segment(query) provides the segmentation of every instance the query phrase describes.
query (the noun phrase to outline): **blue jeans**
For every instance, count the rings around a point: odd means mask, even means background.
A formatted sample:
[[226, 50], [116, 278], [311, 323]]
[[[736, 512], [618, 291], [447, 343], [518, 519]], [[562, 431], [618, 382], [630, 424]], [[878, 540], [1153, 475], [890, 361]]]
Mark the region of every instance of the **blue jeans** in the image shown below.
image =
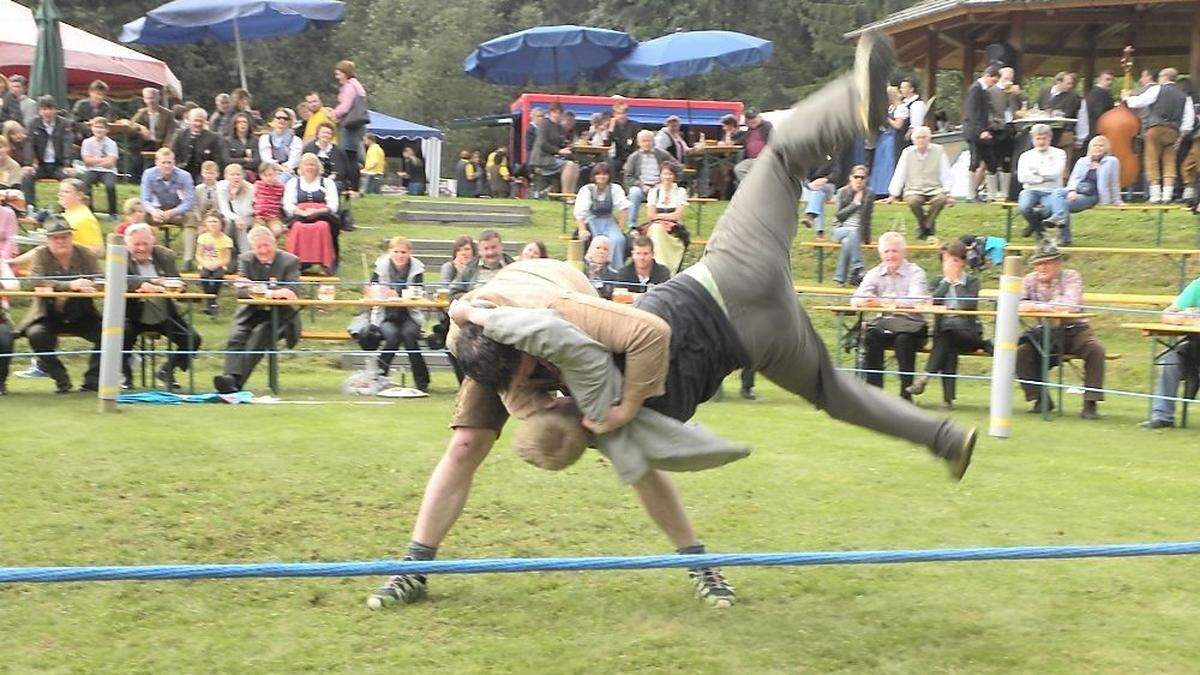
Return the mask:
[[605, 216], [589, 215], [586, 222], [593, 237], [598, 236], [606, 236], [610, 241], [610, 266], [614, 269], [619, 270], [624, 266], [626, 241], [625, 236], [615, 218], [611, 216]]
[[641, 205], [644, 201], [650, 188], [644, 189], [639, 185], [635, 185], [629, 189], [627, 196], [630, 202], [629, 213], [629, 225], [634, 228], [641, 223], [638, 218]]
[[861, 239], [858, 227], [852, 226], [840, 225], [833, 230], [831, 237], [832, 241], [841, 243], [839, 254], [834, 275], [834, 281], [840, 284], [846, 283], [849, 273], [866, 268], [861, 246]]
[[423, 195], [426, 191], [426, 184], [418, 181], [409, 181], [406, 188], [409, 195]]
[[[1157, 385], [1154, 392], [1155, 396], [1176, 397], [1184, 370], [1184, 358], [1180, 348], [1168, 350], [1159, 360], [1160, 369]], [[1152, 406], [1151, 419], [1171, 422], [1175, 422], [1175, 401], [1158, 398], [1154, 398]], [[1187, 347], [1186, 341], [1181, 347]]]
[[805, 201], [805, 213], [813, 215], [815, 223], [814, 228], [817, 233], [824, 233], [824, 212], [825, 202], [832, 197], [835, 192], [834, 186], [827, 182], [821, 189], [815, 190], [805, 187], [802, 193], [802, 200]]
[[1055, 199], [1057, 189], [1023, 189], [1020, 193], [1018, 201], [1018, 208], [1035, 234], [1040, 236], [1043, 230], [1043, 221], [1048, 217], [1053, 217], [1064, 223], [1068, 221], [1069, 213], [1065, 204], [1065, 199]]
[[1050, 210], [1055, 213], [1065, 211], [1067, 215], [1064, 224], [1060, 226], [1060, 239], [1063, 244], [1071, 243], [1070, 214], [1084, 211], [1097, 205], [1099, 201], [1099, 195], [1078, 195], [1073, 199], [1067, 199], [1068, 190], [1062, 188], [1055, 191], [1053, 197], [1054, 202]]
[[361, 177], [361, 192], [364, 194], [380, 194], [383, 175], [379, 174], [363, 174]]

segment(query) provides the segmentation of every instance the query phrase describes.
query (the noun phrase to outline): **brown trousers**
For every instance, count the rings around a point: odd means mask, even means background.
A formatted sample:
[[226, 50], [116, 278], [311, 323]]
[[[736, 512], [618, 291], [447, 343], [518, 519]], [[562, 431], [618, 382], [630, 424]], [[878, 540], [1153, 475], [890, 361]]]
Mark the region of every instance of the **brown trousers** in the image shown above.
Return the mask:
[[1172, 127], [1159, 125], [1148, 129], [1144, 135], [1144, 166], [1147, 179], [1151, 185], [1159, 184], [1160, 179], [1170, 180], [1173, 184], [1177, 175], [1176, 166], [1176, 156], [1177, 146], [1180, 136], [1179, 130]]
[[948, 201], [944, 193], [934, 196], [915, 194], [909, 194], [904, 196], [904, 200], [917, 220], [919, 235], [926, 235], [934, 233], [937, 217]]
[[1187, 186], [1193, 185], [1196, 181], [1198, 169], [1200, 169], [1200, 138], [1192, 143], [1189, 153], [1184, 159], [1181, 164], [1183, 184]]
[[[1090, 401], [1104, 400], [1103, 392], [1090, 390], [1103, 388], [1105, 364], [1105, 349], [1103, 344], [1096, 338], [1089, 324], [1075, 324], [1067, 329], [1055, 329], [1052, 339], [1052, 364], [1060, 354], [1067, 354], [1081, 358], [1084, 362], [1084, 384], [1089, 391], [1085, 392], [1084, 399]], [[1041, 381], [1041, 359], [1038, 349], [1033, 345], [1023, 340], [1018, 348], [1016, 370], [1018, 379], [1031, 382]], [[1042, 387], [1037, 384], [1022, 384], [1026, 401], [1039, 400]]]

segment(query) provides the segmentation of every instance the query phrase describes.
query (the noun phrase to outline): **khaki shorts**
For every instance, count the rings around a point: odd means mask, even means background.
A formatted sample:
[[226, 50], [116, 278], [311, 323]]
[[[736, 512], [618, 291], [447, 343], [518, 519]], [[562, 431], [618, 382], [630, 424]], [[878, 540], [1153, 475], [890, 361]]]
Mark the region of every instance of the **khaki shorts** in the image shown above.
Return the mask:
[[466, 427], [488, 429], [500, 434], [509, 416], [507, 411], [497, 392], [476, 382], [469, 378], [465, 378], [460, 386], [451, 419], [450, 428]]

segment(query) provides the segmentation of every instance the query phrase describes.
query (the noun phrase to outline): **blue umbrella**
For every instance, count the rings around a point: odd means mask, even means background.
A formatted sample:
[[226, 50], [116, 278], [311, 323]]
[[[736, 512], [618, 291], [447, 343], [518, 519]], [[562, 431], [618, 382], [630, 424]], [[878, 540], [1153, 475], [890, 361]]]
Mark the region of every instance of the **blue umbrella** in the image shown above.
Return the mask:
[[774, 46], [771, 41], [733, 31], [692, 31], [674, 33], [641, 43], [626, 56], [612, 64], [607, 71], [608, 76], [628, 80], [669, 79], [709, 73], [719, 69], [733, 69], [757, 64], [767, 60], [773, 55]]
[[492, 83], [512, 85], [549, 85], [569, 83], [584, 78], [594, 77], [599, 71], [630, 51], [638, 42], [628, 34], [620, 31], [571, 25], [536, 27], [496, 38], [480, 44], [464, 61], [463, 69], [469, 75]]
[[247, 40], [285, 36], [335, 24], [343, 20], [345, 9], [344, 3], [336, 0], [175, 0], [150, 11], [145, 16], [124, 25], [119, 40], [124, 43], [134, 43], [150, 45], [177, 45], [208, 41], [235, 44], [242, 89], [247, 88], [241, 42]]

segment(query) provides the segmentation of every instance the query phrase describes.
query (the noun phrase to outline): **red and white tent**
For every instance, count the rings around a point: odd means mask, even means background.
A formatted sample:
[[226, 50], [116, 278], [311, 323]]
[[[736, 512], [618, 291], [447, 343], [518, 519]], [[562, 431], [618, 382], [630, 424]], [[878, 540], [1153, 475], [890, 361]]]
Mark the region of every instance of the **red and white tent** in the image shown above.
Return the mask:
[[[166, 89], [177, 97], [181, 97], [181, 83], [165, 63], [147, 55], [61, 22], [60, 31], [69, 88], [73, 91], [83, 90], [94, 79], [103, 79], [115, 93], [131, 92], [145, 86], [155, 86]], [[12, 0], [0, 0], [0, 68], [5, 75], [20, 74], [28, 76], [33, 59], [37, 40], [37, 27], [30, 9]]]

